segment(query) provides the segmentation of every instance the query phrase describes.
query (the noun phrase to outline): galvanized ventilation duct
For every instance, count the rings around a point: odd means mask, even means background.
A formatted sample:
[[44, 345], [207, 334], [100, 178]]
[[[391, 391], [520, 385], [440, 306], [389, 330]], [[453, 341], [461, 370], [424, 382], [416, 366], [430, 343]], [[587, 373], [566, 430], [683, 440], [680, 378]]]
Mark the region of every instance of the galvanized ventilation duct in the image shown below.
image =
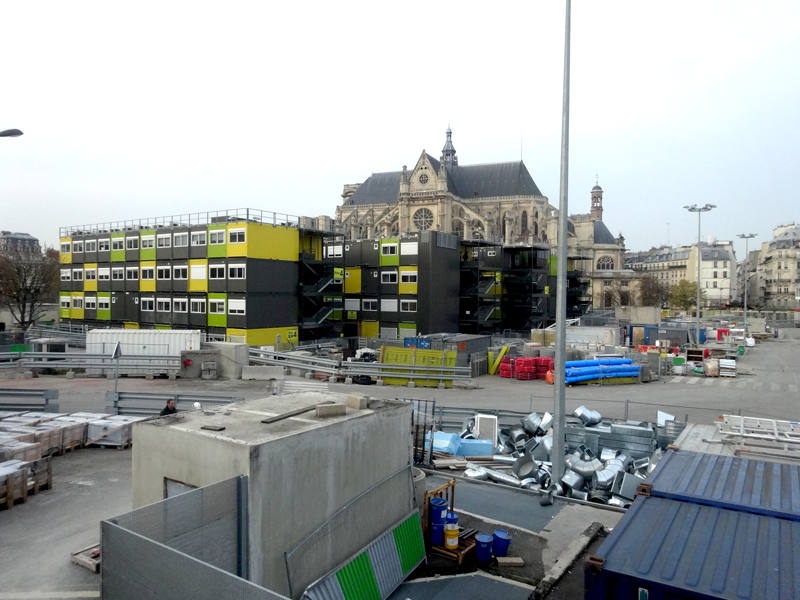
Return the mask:
[[600, 413], [596, 411], [589, 410], [584, 406], [579, 406], [573, 413], [574, 416], [580, 418], [583, 422], [587, 426], [599, 424], [602, 420]]

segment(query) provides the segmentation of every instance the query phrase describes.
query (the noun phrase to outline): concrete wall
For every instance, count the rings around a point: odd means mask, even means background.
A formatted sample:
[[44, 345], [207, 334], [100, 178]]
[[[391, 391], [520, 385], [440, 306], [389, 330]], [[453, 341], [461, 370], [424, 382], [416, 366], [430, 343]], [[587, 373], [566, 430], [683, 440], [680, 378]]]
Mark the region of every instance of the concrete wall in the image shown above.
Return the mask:
[[[411, 405], [406, 403], [391, 403], [390, 407], [375, 411], [364, 411], [363, 417], [335, 423], [325, 427], [271, 442], [254, 449], [250, 488], [250, 574], [253, 581], [271, 590], [285, 595], [289, 593], [284, 554], [293, 550], [323, 523], [349, 502], [408, 463], [411, 455], [410, 436]], [[374, 539], [412, 510], [413, 490], [410, 480], [400, 479], [409, 483], [399, 488], [379, 488], [370, 504], [371, 510], [365, 511], [354, 528], [338, 532], [320, 543], [326, 547], [318, 564], [308, 564], [310, 582], [322, 576]]]
[[[164, 499], [164, 477], [194, 486], [200, 487], [239, 475], [250, 475], [249, 446], [181, 432], [171, 428], [149, 424], [134, 424], [133, 430], [132, 469], [132, 505], [133, 509]], [[173, 420], [165, 418], [164, 422]]]
[[242, 367], [249, 365], [249, 345], [244, 344], [221, 342], [209, 342], [202, 345], [203, 349], [212, 349], [219, 350], [221, 356], [217, 366], [217, 371], [218, 377], [229, 379], [241, 379]]
[[661, 321], [661, 311], [660, 307], [650, 307], [646, 306], [638, 307], [633, 306], [627, 307], [615, 307], [615, 317], [620, 320], [627, 320], [631, 323], [640, 324], [659, 324]]

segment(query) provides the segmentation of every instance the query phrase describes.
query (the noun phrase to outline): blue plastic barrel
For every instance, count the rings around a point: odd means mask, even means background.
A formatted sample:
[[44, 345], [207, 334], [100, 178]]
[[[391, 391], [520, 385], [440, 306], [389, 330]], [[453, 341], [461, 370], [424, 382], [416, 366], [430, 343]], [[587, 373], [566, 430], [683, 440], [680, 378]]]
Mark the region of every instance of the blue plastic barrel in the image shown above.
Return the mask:
[[495, 556], [502, 557], [506, 557], [511, 541], [511, 536], [507, 531], [500, 529], [494, 531], [492, 549]]
[[437, 524], [431, 523], [430, 528], [430, 541], [432, 545], [436, 545], [440, 546], [444, 545], [444, 524]]
[[475, 537], [477, 543], [476, 552], [477, 560], [483, 562], [489, 561], [492, 557], [492, 542], [493, 538], [491, 535], [484, 533], [478, 533]]
[[457, 524], [458, 522], [458, 515], [454, 512], [447, 512], [446, 515], [446, 524]]
[[429, 519], [431, 524], [438, 524], [443, 525], [446, 520], [445, 516], [447, 512], [448, 504], [447, 500], [442, 498], [431, 498], [430, 503], [430, 517]]

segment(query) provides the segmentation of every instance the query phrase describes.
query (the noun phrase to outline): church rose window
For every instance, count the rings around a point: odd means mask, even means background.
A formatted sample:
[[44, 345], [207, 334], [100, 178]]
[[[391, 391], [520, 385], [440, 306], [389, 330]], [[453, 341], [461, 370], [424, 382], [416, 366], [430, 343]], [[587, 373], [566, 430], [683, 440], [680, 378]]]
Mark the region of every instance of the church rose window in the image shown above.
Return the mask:
[[423, 208], [416, 211], [413, 216], [413, 223], [418, 230], [423, 231], [430, 229], [433, 224], [433, 214], [428, 208]]
[[427, 175], [427, 174], [424, 173], [420, 175], [418, 179], [421, 185], [422, 183], [423, 185], [427, 183], [429, 179]]
[[614, 267], [614, 263], [612, 258], [607, 256], [602, 256], [597, 262], [597, 270], [612, 270]]

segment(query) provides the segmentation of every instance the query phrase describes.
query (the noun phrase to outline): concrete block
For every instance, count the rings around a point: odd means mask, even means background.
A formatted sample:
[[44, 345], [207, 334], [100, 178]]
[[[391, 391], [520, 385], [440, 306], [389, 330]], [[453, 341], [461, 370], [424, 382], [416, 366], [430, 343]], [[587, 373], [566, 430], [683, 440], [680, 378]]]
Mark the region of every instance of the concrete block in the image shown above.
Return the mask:
[[312, 372], [308, 372], [304, 374], [305, 379], [309, 380], [313, 379], [313, 374]]
[[369, 397], [361, 394], [349, 394], [347, 397], [347, 405], [353, 409], [362, 410], [366, 409], [369, 401]]
[[444, 382], [440, 382], [437, 387], [439, 388], [437, 389], [445, 389], [446, 386], [445, 386]]
[[316, 416], [320, 418], [339, 416], [346, 415], [346, 411], [347, 405], [342, 403], [335, 403], [331, 404], [327, 404], [316, 406]]
[[149, 373], [149, 372], [145, 374], [145, 379], [148, 380], [153, 380], [154, 376], [153, 373]]
[[66, 374], [66, 379], [73, 379], [75, 378], [75, 374], [74, 371], [68, 371]]
[[332, 375], [328, 377], [328, 382], [332, 383], [336, 383], [337, 381], [337, 377], [333, 375]]
[[115, 378], [115, 373], [113, 372], [107, 372], [106, 374], [106, 378], [109, 380], [114, 380]]
[[415, 388], [415, 382], [410, 380], [407, 385], [408, 388]]
[[284, 380], [284, 367], [276, 366], [243, 366], [241, 373], [241, 380], [262, 380], [266, 381], [273, 380]]
[[169, 377], [169, 380], [174, 381], [177, 379], [177, 375], [174, 373], [170, 373], [168, 377]]
[[345, 384], [353, 384], [353, 379], [351, 377], [347, 377], [345, 380]]
[[384, 381], [382, 379], [378, 379], [376, 382], [376, 385], [379, 386], [384, 386]]
[[32, 379], [34, 376], [33, 371], [24, 371], [22, 374], [21, 378], [26, 379]]

